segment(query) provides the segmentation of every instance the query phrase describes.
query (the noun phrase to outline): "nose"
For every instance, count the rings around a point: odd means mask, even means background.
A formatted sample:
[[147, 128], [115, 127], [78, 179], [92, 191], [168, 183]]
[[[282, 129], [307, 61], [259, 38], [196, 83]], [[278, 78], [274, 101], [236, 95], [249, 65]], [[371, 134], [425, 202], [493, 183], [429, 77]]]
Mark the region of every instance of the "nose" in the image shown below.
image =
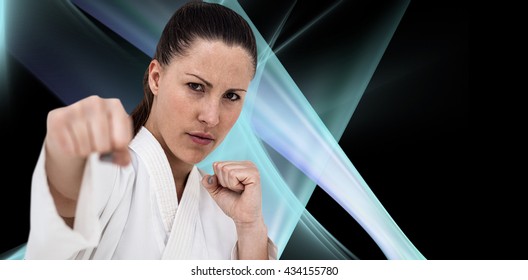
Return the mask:
[[198, 120], [203, 123], [204, 123], [209, 127], [213, 127], [217, 125], [218, 125], [220, 118], [219, 113], [220, 115], [220, 102], [214, 98], [206, 98], [202, 103], [199, 109]]

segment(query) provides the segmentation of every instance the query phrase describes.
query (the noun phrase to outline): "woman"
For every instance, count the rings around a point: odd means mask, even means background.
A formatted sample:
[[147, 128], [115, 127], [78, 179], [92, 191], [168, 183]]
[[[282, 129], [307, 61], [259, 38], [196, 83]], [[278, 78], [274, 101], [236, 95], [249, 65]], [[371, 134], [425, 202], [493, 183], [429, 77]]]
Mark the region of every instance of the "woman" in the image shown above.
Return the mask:
[[218, 4], [191, 2], [178, 9], [164, 28], [154, 56], [145, 74], [144, 85], [145, 98], [129, 117], [119, 100], [91, 96], [69, 106], [53, 110], [48, 114], [46, 139], [33, 176], [31, 207], [31, 228], [25, 259], [263, 259], [276, 258], [276, 247], [268, 237], [261, 210], [261, 189], [258, 169], [250, 162], [223, 161], [213, 163], [214, 174], [209, 176], [195, 166], [220, 144], [239, 116], [250, 82], [255, 74], [257, 55], [255, 38], [247, 22], [232, 10]]

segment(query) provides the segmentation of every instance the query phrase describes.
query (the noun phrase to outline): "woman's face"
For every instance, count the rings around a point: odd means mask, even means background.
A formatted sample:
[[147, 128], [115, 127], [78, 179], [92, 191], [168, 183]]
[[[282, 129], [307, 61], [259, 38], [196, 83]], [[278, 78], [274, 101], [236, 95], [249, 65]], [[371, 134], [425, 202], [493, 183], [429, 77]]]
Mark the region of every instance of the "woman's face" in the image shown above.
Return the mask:
[[154, 59], [149, 66], [149, 84], [154, 96], [151, 113], [146, 125], [149, 130], [158, 140], [164, 149], [171, 163], [176, 164], [193, 165], [201, 161], [221, 143], [240, 115], [247, 90], [254, 73], [251, 57], [247, 51], [238, 46], [229, 46], [220, 41], [210, 41], [202, 39], [196, 39], [186, 51], [184, 56], [174, 56], [168, 65], [161, 65]]

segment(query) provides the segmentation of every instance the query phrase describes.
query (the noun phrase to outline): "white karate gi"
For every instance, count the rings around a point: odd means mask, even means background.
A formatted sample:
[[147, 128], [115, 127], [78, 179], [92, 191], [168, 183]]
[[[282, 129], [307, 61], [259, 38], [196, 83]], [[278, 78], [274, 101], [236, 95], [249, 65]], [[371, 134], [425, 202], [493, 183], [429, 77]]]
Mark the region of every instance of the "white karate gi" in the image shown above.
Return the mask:
[[[44, 166], [45, 158], [44, 148], [41, 153], [34, 172], [32, 184], [30, 230], [25, 259], [237, 259], [237, 234], [233, 220], [225, 215], [200, 182], [204, 173], [195, 166], [190, 173], [180, 202], [178, 202], [175, 185], [169, 163], [162, 148], [152, 134], [144, 126], [129, 145], [132, 161], [127, 167], [120, 167], [111, 163], [101, 162], [96, 154], [91, 155], [87, 161], [77, 205], [74, 229], [68, 227], [58, 213], [50, 193]], [[276, 259], [277, 248], [268, 238], [269, 258]]]

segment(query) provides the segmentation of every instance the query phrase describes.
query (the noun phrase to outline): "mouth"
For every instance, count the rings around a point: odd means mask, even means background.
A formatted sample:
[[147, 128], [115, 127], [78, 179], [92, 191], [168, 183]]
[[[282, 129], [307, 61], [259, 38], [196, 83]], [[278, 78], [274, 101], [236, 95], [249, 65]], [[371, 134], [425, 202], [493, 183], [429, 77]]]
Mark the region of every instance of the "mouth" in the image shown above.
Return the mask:
[[210, 134], [198, 132], [193, 132], [191, 133], [187, 133], [190, 137], [193, 142], [197, 144], [205, 146], [208, 145], [214, 141], [214, 137]]

